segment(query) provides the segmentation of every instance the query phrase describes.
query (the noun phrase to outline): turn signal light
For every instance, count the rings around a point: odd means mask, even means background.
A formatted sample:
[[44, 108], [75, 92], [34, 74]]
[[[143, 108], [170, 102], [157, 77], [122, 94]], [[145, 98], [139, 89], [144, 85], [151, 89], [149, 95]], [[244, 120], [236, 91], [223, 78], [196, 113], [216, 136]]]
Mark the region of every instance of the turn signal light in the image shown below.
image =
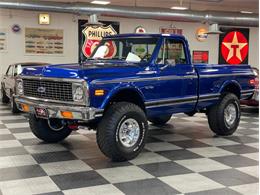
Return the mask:
[[95, 96], [103, 96], [104, 94], [104, 90], [95, 90]]
[[21, 107], [24, 112], [29, 112], [30, 109], [28, 105], [24, 104], [21, 104]]
[[62, 111], [60, 112], [63, 117], [69, 119], [73, 119], [73, 115], [72, 112], [66, 111]]

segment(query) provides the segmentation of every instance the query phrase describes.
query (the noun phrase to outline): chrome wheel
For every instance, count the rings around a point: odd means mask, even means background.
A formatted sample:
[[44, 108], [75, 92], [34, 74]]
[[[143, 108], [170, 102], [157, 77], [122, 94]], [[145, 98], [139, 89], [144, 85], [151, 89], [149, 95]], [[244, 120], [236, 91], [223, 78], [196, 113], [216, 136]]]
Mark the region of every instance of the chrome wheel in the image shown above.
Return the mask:
[[127, 148], [134, 146], [137, 142], [139, 138], [140, 134], [140, 128], [138, 122], [134, 119], [131, 118], [124, 120], [119, 129], [119, 139], [121, 143], [124, 147], [129, 147]]
[[229, 104], [224, 110], [224, 118], [226, 123], [229, 127], [233, 125], [237, 117], [237, 112], [236, 105], [233, 103]]

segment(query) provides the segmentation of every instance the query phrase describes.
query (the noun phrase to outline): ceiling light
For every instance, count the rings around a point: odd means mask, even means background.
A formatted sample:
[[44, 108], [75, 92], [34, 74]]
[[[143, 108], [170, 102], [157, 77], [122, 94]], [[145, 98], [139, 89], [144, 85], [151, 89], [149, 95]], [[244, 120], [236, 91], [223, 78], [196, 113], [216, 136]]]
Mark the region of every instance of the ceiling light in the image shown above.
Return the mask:
[[110, 4], [110, 1], [105, 1], [95, 0], [90, 2], [93, 4], [105, 5]]
[[249, 11], [240, 11], [240, 13], [247, 14], [253, 14], [253, 12]]
[[179, 6], [175, 6], [171, 7], [171, 9], [178, 10], [187, 10], [188, 8], [187, 7]]

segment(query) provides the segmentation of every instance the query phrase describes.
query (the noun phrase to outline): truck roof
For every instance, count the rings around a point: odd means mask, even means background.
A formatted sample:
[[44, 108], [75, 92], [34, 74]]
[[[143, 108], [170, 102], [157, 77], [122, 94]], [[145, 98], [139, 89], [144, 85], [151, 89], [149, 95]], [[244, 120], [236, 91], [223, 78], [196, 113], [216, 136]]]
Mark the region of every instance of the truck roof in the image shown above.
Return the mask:
[[127, 33], [123, 34], [118, 34], [104, 37], [107, 38], [112, 38], [121, 37], [119, 38], [123, 37], [121, 38], [128, 37], [148, 37], [146, 36], [151, 37], [174, 37], [184, 39], [186, 38], [182, 35], [172, 34], [160, 34], [156, 33], [158, 34], [144, 33]]

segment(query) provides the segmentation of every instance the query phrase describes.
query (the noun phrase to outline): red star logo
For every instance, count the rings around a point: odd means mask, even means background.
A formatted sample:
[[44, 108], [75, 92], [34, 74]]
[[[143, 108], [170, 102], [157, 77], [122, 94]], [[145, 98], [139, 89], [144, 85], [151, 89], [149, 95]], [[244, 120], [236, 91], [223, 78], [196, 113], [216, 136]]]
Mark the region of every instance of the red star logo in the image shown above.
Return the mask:
[[248, 54], [248, 42], [246, 38], [241, 32], [237, 31], [232, 31], [225, 36], [222, 42], [221, 48], [221, 52], [223, 57], [227, 63], [232, 64], [241, 64], [247, 56]]

